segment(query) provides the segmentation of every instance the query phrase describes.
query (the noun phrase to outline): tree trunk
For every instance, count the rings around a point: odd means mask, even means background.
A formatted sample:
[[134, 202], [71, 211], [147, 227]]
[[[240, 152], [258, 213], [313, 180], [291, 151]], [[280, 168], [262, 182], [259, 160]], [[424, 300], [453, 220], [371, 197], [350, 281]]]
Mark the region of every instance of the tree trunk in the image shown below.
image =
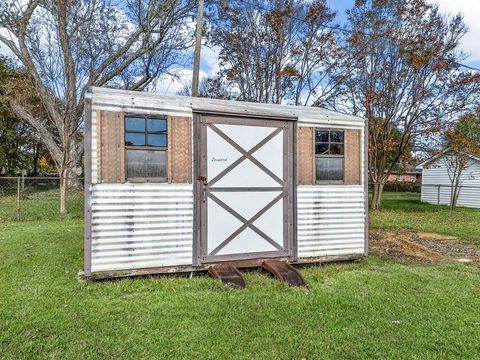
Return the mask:
[[454, 209], [456, 208], [458, 199], [459, 193], [460, 178], [458, 176], [453, 183], [452, 181], [451, 197], [450, 204], [450, 209]]
[[68, 169], [66, 166], [62, 166], [62, 168], [60, 174], [60, 204], [59, 208], [60, 210], [60, 214], [66, 214], [67, 212], [66, 199], [67, 199], [68, 179]]
[[59, 208], [60, 210], [60, 214], [67, 214], [67, 205], [66, 205], [68, 185], [69, 181], [70, 167], [69, 168], [70, 160], [70, 153], [69, 140], [65, 135], [63, 154], [62, 160], [59, 165], [60, 187], [60, 204]]
[[83, 173], [83, 166], [82, 162], [83, 152], [83, 142], [78, 142], [72, 141], [71, 145], [71, 149], [69, 157], [70, 161], [70, 165], [68, 171], [68, 176], [69, 180], [68, 185], [68, 190], [75, 190], [79, 191], [83, 190], [83, 182], [81, 178]]
[[38, 176], [38, 170], [39, 152], [39, 145], [35, 144], [33, 150], [34, 150], [33, 163], [33, 176]]
[[382, 195], [385, 183], [381, 182], [376, 182], [374, 183], [372, 201], [371, 205], [372, 209], [377, 210], [381, 209], [381, 203]]
[[454, 201], [455, 195], [455, 186], [453, 181], [452, 184], [450, 198], [450, 209], [454, 209], [455, 207]]
[[79, 191], [83, 190], [83, 181], [81, 177], [82, 175], [82, 169], [81, 165], [77, 164], [78, 165], [73, 165], [68, 171], [67, 176], [69, 179], [67, 189], [71, 190], [75, 190]]

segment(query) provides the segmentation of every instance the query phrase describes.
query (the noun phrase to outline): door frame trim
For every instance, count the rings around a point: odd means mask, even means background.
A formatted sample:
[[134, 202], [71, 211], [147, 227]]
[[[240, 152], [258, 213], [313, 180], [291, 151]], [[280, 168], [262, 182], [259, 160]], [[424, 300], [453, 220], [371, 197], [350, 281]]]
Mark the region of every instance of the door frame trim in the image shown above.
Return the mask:
[[[194, 266], [200, 266], [204, 264], [226, 261], [250, 260], [260, 258], [280, 258], [294, 261], [297, 257], [296, 210], [296, 194], [297, 190], [296, 183], [297, 173], [295, 157], [297, 152], [296, 129], [296, 122], [288, 119], [279, 119], [238, 116], [228, 114], [228, 115], [193, 112], [193, 147], [194, 151], [193, 158], [194, 204], [193, 255], [192, 262]], [[202, 143], [206, 141], [206, 126], [211, 123], [219, 123], [223, 124], [281, 127], [286, 128], [283, 132], [284, 140], [283, 145], [284, 167], [284, 174], [287, 174], [286, 183], [290, 193], [284, 205], [284, 225], [284, 251], [269, 251], [229, 255], [216, 255], [210, 256], [203, 251], [207, 247], [206, 230], [207, 223], [202, 224], [203, 182], [198, 180], [201, 175], [206, 173], [206, 169], [201, 168], [206, 166], [206, 154], [201, 153]]]

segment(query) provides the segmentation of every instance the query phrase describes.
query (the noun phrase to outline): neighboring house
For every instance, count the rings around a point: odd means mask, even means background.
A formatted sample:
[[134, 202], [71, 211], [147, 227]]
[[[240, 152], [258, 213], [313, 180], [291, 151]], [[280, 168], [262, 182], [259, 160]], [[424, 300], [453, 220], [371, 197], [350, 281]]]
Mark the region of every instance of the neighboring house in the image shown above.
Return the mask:
[[[449, 205], [452, 188], [452, 183], [450, 179], [447, 165], [445, 159], [449, 156], [454, 156], [446, 150], [445, 151], [423, 162], [417, 166], [417, 170], [422, 170], [422, 181], [421, 200], [424, 202], [441, 205]], [[461, 176], [461, 182], [459, 195], [457, 206], [480, 208], [480, 158], [473, 155], [468, 155], [469, 159], [468, 167], [464, 170]]]
[[364, 119], [313, 107], [275, 105], [186, 97], [169, 97], [152, 94], [100, 88], [94, 88], [88, 93], [85, 109], [85, 249], [84, 276], [102, 277], [202, 270], [217, 262], [232, 261], [239, 267], [259, 266], [267, 258], [283, 259], [293, 263], [315, 263], [327, 261], [349, 260], [365, 256], [368, 250], [367, 235], [368, 188], [366, 182], [366, 132]]
[[405, 183], [409, 184], [414, 183], [421, 183], [422, 178], [422, 174], [421, 171], [417, 170], [414, 168], [399, 172], [392, 172], [389, 176], [387, 180], [387, 183]]

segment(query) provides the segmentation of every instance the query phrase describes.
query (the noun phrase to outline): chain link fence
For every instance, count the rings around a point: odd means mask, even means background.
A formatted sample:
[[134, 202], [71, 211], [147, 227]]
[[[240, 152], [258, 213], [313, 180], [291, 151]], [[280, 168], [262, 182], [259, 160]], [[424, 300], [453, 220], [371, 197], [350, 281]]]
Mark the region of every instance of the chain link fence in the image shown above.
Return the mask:
[[[38, 220], [51, 219], [56, 217], [60, 217], [60, 181], [59, 177], [0, 177], [0, 221], [9, 221]], [[78, 217], [83, 217], [84, 196], [83, 191], [83, 179], [79, 178], [71, 179], [67, 179], [68, 185], [66, 204], [68, 214], [61, 216]]]
[[[422, 199], [427, 202], [438, 205], [449, 205], [451, 200], [451, 195], [454, 188], [452, 185], [442, 184], [422, 184]], [[480, 208], [480, 186], [464, 185], [463, 184], [458, 186], [458, 194], [457, 205], [462, 206]]]

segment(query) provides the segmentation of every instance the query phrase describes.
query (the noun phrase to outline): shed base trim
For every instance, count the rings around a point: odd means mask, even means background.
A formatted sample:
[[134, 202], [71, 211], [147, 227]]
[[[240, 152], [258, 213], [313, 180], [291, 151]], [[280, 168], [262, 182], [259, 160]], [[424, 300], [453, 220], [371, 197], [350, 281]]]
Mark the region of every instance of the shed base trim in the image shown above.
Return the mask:
[[[180, 275], [195, 272], [206, 272], [208, 267], [213, 264], [208, 264], [208, 266], [173, 266], [149, 268], [137, 269], [131, 269], [107, 271], [93, 272], [90, 276], [86, 276], [83, 271], [80, 271], [78, 275], [81, 280], [100, 280], [142, 276], [156, 275], [175, 274]], [[363, 254], [354, 254], [352, 255], [327, 256], [304, 258], [298, 258], [296, 262], [288, 262], [293, 265], [318, 265], [333, 262], [344, 262], [357, 260], [366, 256]], [[265, 259], [254, 259], [252, 260], [228, 262], [238, 268], [247, 268], [260, 267], [262, 263]], [[279, 260], [286, 260], [288, 259], [279, 258]]]

